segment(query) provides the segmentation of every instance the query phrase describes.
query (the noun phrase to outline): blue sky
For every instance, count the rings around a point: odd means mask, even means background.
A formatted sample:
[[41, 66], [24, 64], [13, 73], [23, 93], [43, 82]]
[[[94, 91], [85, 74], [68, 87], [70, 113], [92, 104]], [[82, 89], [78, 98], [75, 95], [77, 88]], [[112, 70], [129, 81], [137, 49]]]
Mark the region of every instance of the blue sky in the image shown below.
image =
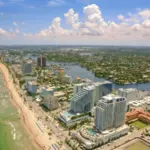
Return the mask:
[[[93, 42], [93, 43], [98, 44], [98, 43], [111, 44], [113, 40], [103, 37], [108, 33], [113, 26], [121, 28], [125, 31], [132, 33], [130, 37], [134, 35], [130, 28], [135, 25], [136, 29], [140, 28], [138, 24], [142, 25], [141, 26], [140, 34], [138, 31], [138, 40], [141, 35], [145, 35], [147, 29], [143, 30], [145, 23], [147, 28], [148, 28], [150, 17], [150, 0], [97, 0], [0, 0], [0, 38], [2, 39], [0, 44], [6, 44], [8, 39], [11, 44], [17, 44], [18, 39], [23, 44], [28, 44], [27, 39], [23, 36], [28, 34], [32, 39], [33, 43], [36, 44], [35, 36], [39, 35], [44, 29], [44, 37], [40, 36], [41, 40], [38, 41], [42, 44], [48, 44], [48, 38], [58, 37], [59, 41], [61, 39], [59, 35], [51, 28], [52, 22], [55, 18], [59, 17], [61, 21], [57, 20], [57, 25], [55, 25], [59, 28], [63, 35], [70, 39], [70, 35], [68, 35], [68, 32], [75, 36], [79, 35], [79, 36], [83, 35], [83, 44], [87, 44], [84, 42], [88, 41], [84, 39], [86, 37], [90, 39], [92, 34], [95, 38], [100, 39], [97, 43]], [[72, 8], [73, 10], [73, 15], [69, 16], [72, 17], [77, 13], [78, 15], [78, 19], [74, 20], [74, 25], [66, 22], [66, 17], [63, 15], [68, 12]], [[117, 37], [116, 39], [115, 44], [132, 44], [124, 40], [117, 43]], [[140, 19], [136, 22], [130, 21], [126, 21], [132, 18]], [[84, 13], [84, 7], [88, 11], [92, 11], [92, 14]], [[107, 28], [103, 26], [104, 22], [105, 24], [113, 24]], [[123, 23], [127, 23], [131, 27], [127, 29]], [[12, 34], [13, 38], [4, 35], [4, 31], [8, 35]], [[150, 39], [150, 36], [146, 34], [146, 40]], [[115, 28], [117, 33], [120, 34], [121, 29], [119, 31]], [[149, 44], [144, 42], [141, 42], [141, 45]], [[75, 30], [73, 25], [78, 26]], [[44, 43], [43, 41], [47, 35], [47, 38]], [[91, 18], [96, 17], [92, 20], [86, 18]], [[138, 16], [141, 11], [142, 16]], [[79, 44], [76, 40], [75, 44]], [[113, 33], [110, 35], [114, 37]], [[102, 22], [99, 20], [105, 20]], [[67, 29], [67, 35], [65, 34]], [[145, 15], [148, 17], [143, 17]], [[71, 40], [74, 41], [74, 38]], [[100, 31], [103, 30], [103, 32]], [[136, 41], [133, 42], [136, 43]]]

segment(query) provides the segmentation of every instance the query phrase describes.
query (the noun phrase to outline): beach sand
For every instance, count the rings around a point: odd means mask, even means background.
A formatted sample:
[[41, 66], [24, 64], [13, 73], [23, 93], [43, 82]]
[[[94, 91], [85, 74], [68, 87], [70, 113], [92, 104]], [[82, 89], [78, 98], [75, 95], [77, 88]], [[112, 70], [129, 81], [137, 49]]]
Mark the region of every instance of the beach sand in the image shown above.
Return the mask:
[[31, 139], [31, 141], [37, 148], [37, 150], [50, 150], [50, 149], [52, 142], [53, 141], [50, 141], [48, 134], [41, 131], [39, 127], [37, 125], [37, 120], [34, 114], [23, 102], [23, 100], [18, 93], [13, 83], [13, 81], [10, 75], [9, 74], [7, 67], [1, 63], [0, 64], [0, 69], [3, 75], [5, 82], [10, 94], [12, 102], [18, 110], [22, 119], [23, 126], [25, 127], [28, 132]]

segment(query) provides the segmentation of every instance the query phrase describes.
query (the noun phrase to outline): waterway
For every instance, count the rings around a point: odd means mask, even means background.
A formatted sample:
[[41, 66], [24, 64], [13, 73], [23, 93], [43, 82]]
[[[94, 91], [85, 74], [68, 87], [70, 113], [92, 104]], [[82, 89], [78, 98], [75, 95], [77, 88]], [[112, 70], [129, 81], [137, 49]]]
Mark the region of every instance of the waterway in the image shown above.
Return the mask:
[[[50, 65], [52, 64], [59, 65], [65, 68], [65, 73], [73, 78], [72, 79], [72, 80], [77, 79], [75, 78], [79, 77], [83, 79], [89, 79], [95, 82], [102, 81], [106, 80], [103, 78], [99, 78], [95, 76], [95, 74], [90, 71], [86, 69], [81, 67], [81, 66], [74, 64], [70, 63], [66, 63], [56, 62], [48, 61], [49, 66]], [[150, 83], [134, 84], [120, 85], [113, 83], [113, 87], [114, 89], [123, 88], [136, 88], [140, 90], [146, 90], [150, 91]]]
[[[47, 64], [50, 65], [60, 65], [60, 66], [65, 68], [65, 73], [69, 76], [71, 76], [72, 80], [77, 79], [75, 78], [79, 77], [83, 79], [89, 79], [95, 82], [104, 81], [106, 80], [103, 78], [99, 78], [95, 76], [95, 74], [85, 68], [83, 68], [79, 65], [77, 65], [73, 63], [56, 62], [52, 61], [47, 61]], [[113, 87], [114, 89], [123, 88], [135, 88], [139, 90], [143, 90], [150, 91], [150, 83], [145, 83], [135, 84], [131, 84], [121, 85], [113, 83]], [[37, 59], [37, 57], [33, 56], [26, 56], [26, 58], [30, 58], [34, 60], [35, 62]]]
[[3, 78], [1, 72], [0, 75], [0, 150], [35, 150], [35, 148], [32, 144], [28, 134], [26, 132], [20, 120], [20, 117], [18, 112], [11, 102], [10, 99], [9, 95], [8, 90], [5, 86]]

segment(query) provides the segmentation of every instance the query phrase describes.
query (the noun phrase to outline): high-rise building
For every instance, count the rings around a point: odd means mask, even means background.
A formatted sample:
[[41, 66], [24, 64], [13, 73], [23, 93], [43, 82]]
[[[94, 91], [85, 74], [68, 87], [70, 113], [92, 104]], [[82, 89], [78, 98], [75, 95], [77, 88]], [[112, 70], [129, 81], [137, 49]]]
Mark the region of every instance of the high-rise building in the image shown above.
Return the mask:
[[41, 56], [37, 58], [37, 66], [40, 67], [46, 67], [46, 58], [45, 57], [41, 55]]
[[23, 61], [22, 64], [22, 70], [23, 74], [31, 74], [32, 72], [32, 62], [30, 61], [26, 61], [28, 62]]
[[84, 87], [83, 89], [70, 99], [71, 105], [71, 110], [75, 113], [82, 113], [90, 111], [94, 106], [94, 102], [92, 102], [93, 100], [93, 94], [94, 86], [87, 86], [89, 87]]
[[112, 83], [110, 82], [105, 82], [101, 83], [96, 83], [89, 85], [83, 84], [79, 84], [75, 85], [74, 90], [74, 96], [70, 99], [71, 105], [71, 110], [76, 113], [82, 113], [87, 111], [91, 111], [91, 110], [100, 98], [105, 95], [110, 94], [112, 90]]
[[95, 89], [95, 101], [94, 99], [95, 103], [95, 105], [98, 101], [99, 100], [104, 96], [111, 93], [112, 91], [112, 83], [108, 81], [104, 81], [106, 82], [100, 82], [94, 83]]
[[73, 95], [75, 95], [81, 91], [85, 86], [85, 84], [83, 83], [79, 83], [81, 84], [75, 84], [73, 90]]
[[102, 131], [111, 128], [116, 128], [123, 125], [125, 121], [125, 117], [126, 103], [126, 99], [123, 97], [110, 94], [111, 95], [104, 96], [99, 102], [96, 108], [95, 121], [95, 125], [96, 129]]

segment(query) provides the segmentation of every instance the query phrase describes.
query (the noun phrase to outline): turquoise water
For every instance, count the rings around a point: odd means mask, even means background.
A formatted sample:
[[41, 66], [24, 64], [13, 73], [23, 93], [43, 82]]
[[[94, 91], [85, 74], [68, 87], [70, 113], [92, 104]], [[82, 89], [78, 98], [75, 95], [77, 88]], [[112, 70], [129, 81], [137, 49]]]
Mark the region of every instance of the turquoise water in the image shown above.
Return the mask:
[[94, 129], [88, 129], [88, 131], [91, 135], [95, 135], [96, 133], [96, 132], [92, 130]]
[[32, 144], [28, 134], [26, 132], [23, 127], [21, 123], [19, 114], [15, 107], [12, 104], [9, 97], [7, 88], [5, 87], [3, 79], [1, 73], [0, 74], [0, 150], [35, 150], [35, 148]]

